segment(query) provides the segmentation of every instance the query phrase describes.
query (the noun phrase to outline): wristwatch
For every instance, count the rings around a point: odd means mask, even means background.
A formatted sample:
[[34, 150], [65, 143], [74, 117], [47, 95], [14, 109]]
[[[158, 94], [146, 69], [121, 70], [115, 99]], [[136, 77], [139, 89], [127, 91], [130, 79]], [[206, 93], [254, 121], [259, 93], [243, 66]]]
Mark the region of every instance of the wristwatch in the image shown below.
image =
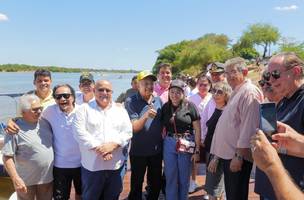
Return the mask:
[[237, 153], [235, 153], [235, 157], [239, 160], [241, 161], [245, 158], [243, 156]]

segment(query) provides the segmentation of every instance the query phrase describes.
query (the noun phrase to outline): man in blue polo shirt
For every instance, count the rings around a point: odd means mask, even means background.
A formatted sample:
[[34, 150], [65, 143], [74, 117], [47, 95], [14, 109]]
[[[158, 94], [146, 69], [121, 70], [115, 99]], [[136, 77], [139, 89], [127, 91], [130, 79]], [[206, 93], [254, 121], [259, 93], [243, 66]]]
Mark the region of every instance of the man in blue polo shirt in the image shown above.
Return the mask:
[[162, 157], [162, 137], [161, 133], [162, 129], [161, 120], [161, 111], [162, 103], [160, 97], [153, 97], [153, 85], [157, 78], [149, 71], [142, 71], [137, 76], [139, 93], [126, 99], [125, 104], [127, 110], [132, 123], [133, 131], [133, 136], [131, 140], [130, 158], [131, 168], [131, 189], [129, 195], [129, 200], [142, 200], [142, 186], [147, 168], [147, 182], [149, 182], [149, 192], [147, 198], [149, 200], [157, 200], [158, 198], [161, 185]]
[[[303, 82], [304, 72], [304, 62], [294, 53], [286, 52], [288, 53], [281, 53], [272, 57], [269, 63], [268, 68], [267, 76], [275, 92], [284, 96], [284, 97], [277, 105], [277, 120], [283, 122], [290, 126], [299, 133], [303, 135], [304, 133], [304, 86]], [[288, 172], [293, 180], [303, 192], [304, 189], [304, 158], [302, 158], [286, 155], [286, 149], [279, 148], [280, 158], [285, 168]], [[256, 173], [255, 192], [261, 195], [261, 199], [268, 200], [276, 199], [273, 189], [266, 175], [261, 170], [257, 169]]]

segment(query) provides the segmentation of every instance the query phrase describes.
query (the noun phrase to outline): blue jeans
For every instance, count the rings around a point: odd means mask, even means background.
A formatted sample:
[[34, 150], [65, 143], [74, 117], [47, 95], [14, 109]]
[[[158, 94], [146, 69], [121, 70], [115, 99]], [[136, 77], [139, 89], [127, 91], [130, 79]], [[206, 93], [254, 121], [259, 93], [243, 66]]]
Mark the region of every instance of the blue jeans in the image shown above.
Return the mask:
[[167, 136], [164, 140], [164, 149], [163, 153], [164, 163], [164, 168], [166, 180], [166, 200], [184, 200], [188, 199], [188, 191], [190, 179], [191, 167], [191, 158], [192, 154], [186, 153], [180, 153], [176, 152], [176, 139], [172, 137]]
[[120, 175], [122, 168], [122, 166], [120, 169], [116, 170], [106, 170], [94, 171], [90, 171], [82, 167], [81, 169], [82, 189], [82, 199], [85, 200], [118, 200], [120, 194], [122, 190], [122, 180]]

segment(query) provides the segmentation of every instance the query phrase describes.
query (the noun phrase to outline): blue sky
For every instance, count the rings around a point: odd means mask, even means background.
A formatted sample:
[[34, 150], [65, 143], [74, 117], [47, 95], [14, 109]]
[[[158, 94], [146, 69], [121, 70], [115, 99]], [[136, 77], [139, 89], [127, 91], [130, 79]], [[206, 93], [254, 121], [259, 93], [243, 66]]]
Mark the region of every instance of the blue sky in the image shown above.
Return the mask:
[[239, 38], [248, 25], [259, 22], [272, 24], [278, 28], [283, 36], [294, 38], [298, 41], [304, 41], [304, 0], [258, 0], [252, 1], [236, 0], [232, 1], [224, 0], [115, 0], [108, 1], [96, 0], [76, 0], [0, 0], [0, 64], [11, 63], [19, 63], [35, 65], [52, 65], [68, 67], [85, 67], [115, 69], [151, 69], [157, 57], [156, 51], [170, 44], [185, 40], [195, 39], [207, 33], [225, 34], [234, 41]]

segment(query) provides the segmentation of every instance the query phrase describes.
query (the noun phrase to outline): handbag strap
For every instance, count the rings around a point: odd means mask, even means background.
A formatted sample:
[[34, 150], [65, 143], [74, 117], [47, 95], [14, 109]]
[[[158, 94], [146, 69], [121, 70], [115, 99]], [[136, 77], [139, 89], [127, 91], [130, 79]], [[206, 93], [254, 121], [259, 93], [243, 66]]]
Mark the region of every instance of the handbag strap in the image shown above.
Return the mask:
[[[172, 121], [174, 129], [175, 134], [177, 134], [177, 130], [175, 120], [175, 118], [177, 110], [174, 112], [173, 113], [173, 109], [171, 105], [172, 119]], [[177, 107], [177, 109], [178, 109], [178, 108]]]

